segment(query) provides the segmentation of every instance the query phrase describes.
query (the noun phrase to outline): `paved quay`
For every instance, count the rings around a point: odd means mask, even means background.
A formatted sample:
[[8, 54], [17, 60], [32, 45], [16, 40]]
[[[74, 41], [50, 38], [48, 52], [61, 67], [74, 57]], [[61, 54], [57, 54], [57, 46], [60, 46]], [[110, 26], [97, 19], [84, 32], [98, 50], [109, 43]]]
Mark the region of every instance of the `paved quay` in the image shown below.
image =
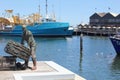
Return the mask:
[[[23, 70], [19, 70], [13, 71], [15, 70], [4, 71], [0, 71], [0, 80], [85, 80], [84, 78], [68, 70], [63, 67], [52, 61], [38, 61], [37, 64], [37, 70], [33, 70], [33, 71], [29, 69]], [[29, 66], [32, 66], [32, 62], [31, 63], [30, 61]]]

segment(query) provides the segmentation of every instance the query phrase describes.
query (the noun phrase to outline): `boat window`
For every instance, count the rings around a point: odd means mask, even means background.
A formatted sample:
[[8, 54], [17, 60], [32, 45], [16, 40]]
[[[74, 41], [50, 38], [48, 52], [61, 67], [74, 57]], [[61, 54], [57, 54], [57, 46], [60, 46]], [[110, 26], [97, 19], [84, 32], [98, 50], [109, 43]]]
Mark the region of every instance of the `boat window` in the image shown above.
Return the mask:
[[64, 31], [67, 31], [65, 28]]

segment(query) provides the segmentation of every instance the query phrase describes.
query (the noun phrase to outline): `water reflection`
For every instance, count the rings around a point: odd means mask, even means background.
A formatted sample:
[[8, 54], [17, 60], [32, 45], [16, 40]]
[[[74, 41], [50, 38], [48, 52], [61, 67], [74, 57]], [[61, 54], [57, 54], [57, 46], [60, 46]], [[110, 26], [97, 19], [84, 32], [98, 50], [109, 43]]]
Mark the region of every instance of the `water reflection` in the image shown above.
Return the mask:
[[83, 35], [81, 33], [80, 40], [80, 62], [79, 67], [80, 65], [80, 71], [82, 71], [82, 61], [83, 57], [82, 59], [83, 55]]
[[[53, 42], [57, 40], [69, 40], [71, 38], [67, 37], [69, 38], [61, 37], [55, 37], [57, 38], [51, 37], [46, 38], [48, 37], [35, 37], [36, 43], [45, 42], [52, 41], [50, 42], [54, 41]], [[22, 37], [18, 36], [11, 36], [13, 37], [9, 36], [0, 36], [0, 43], [5, 43], [9, 41], [10, 40], [12, 40], [16, 42], [21, 42]]]
[[112, 65], [112, 70], [115, 70], [120, 71], [120, 56], [117, 55], [114, 59]]
[[80, 61], [79, 65], [80, 67], [80, 71], [82, 71], [82, 65], [83, 55], [83, 51], [80, 51]]
[[17, 41], [15, 42], [20, 42], [21, 41], [21, 37], [17, 37], [16, 35], [16, 37], [4, 36], [5, 37], [1, 36], [0, 39], [0, 43], [4, 43], [3, 42], [5, 43], [9, 41], [10, 40]]
[[111, 75], [111, 80], [120, 80], [120, 56], [116, 56], [113, 61], [111, 67], [111, 72], [110, 77]]

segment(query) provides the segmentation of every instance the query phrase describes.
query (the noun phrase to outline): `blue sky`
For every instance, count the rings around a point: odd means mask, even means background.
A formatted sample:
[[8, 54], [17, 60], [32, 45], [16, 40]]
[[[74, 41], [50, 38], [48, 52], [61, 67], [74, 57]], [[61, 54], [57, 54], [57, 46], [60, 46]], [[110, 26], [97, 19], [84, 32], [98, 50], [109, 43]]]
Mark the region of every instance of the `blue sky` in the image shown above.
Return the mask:
[[[71, 24], [69, 25], [75, 26], [81, 23], [87, 23], [89, 22], [89, 18], [93, 13], [98, 12], [107, 12], [120, 13], [120, 6], [119, 2], [120, 2], [119, 0], [48, 0], [48, 13], [51, 14], [54, 12], [56, 15], [57, 20], [60, 21], [68, 22]], [[38, 12], [38, 5], [40, 5], [41, 9], [41, 13], [44, 17], [45, 15], [45, 0], [2, 0], [0, 3], [0, 13], [1, 11], [0, 16], [3, 12], [4, 13], [5, 10], [9, 9], [13, 9], [15, 11], [12, 13], [16, 14], [20, 13], [20, 16], [24, 15], [28, 15], [33, 13]], [[109, 8], [111, 9], [108, 9]]]

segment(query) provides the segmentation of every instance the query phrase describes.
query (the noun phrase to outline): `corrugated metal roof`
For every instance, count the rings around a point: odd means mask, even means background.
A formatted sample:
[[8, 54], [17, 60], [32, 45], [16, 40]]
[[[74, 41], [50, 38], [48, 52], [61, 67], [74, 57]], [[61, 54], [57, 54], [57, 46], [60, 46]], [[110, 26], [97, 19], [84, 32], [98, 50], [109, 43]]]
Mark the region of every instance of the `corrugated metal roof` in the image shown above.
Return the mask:
[[106, 13], [104, 12], [102, 13], [96, 13], [101, 17], [102, 17], [108, 14], [110, 14], [115, 17], [118, 15], [118, 14], [110, 12]]
[[102, 12], [104, 13], [96, 13], [101, 17], [102, 17], [108, 13]]
[[110, 12], [109, 13], [115, 17], [118, 15], [118, 14]]

